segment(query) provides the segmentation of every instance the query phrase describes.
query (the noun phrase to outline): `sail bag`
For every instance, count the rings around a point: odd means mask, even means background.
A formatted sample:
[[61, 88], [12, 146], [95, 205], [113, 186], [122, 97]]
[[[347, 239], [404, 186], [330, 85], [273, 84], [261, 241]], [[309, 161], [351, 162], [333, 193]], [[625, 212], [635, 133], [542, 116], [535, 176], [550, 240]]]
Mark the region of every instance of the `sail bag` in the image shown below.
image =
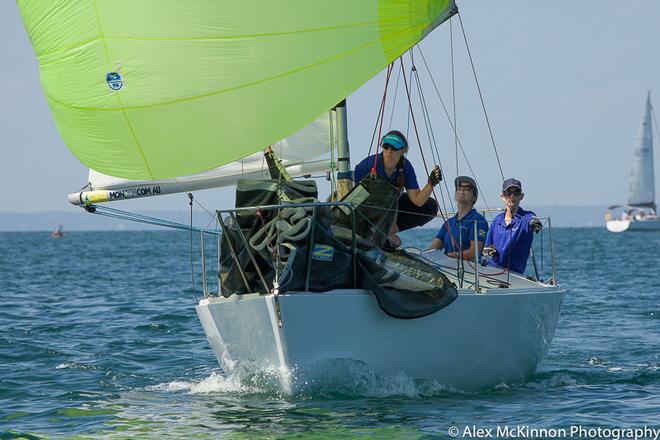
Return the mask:
[[[256, 292], [269, 293], [275, 286], [275, 272], [279, 273], [278, 288], [279, 293], [305, 291], [321, 292], [344, 288], [360, 288], [369, 290], [374, 294], [381, 309], [392, 317], [406, 319], [422, 317], [444, 308], [457, 298], [456, 288], [441, 271], [418, 258], [403, 251], [385, 252], [372, 243], [379, 235], [373, 233], [373, 220], [356, 214], [356, 229], [370, 234], [368, 239], [351, 233], [345, 227], [334, 222], [346, 222], [342, 215], [332, 214], [327, 206], [304, 206], [316, 201], [315, 181], [272, 180], [261, 181], [241, 180], [237, 187], [236, 208], [251, 207], [237, 212], [235, 220], [230, 216], [223, 220], [222, 213], [217, 214], [225, 225], [221, 246], [219, 279], [223, 296]], [[370, 216], [369, 209], [375, 209], [366, 198], [363, 207]], [[281, 205], [278, 209], [261, 209], [254, 206]], [[375, 178], [364, 182], [373, 192]], [[384, 230], [388, 231], [395, 217], [386, 222]], [[379, 215], [383, 217], [382, 209], [378, 209]]]

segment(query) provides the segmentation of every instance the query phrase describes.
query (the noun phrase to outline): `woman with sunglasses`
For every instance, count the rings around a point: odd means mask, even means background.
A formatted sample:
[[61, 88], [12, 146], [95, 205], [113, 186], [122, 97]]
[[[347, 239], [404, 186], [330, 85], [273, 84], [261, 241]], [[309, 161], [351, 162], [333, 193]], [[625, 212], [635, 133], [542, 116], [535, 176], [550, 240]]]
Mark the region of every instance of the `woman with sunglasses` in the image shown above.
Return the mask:
[[420, 189], [413, 165], [404, 157], [408, 150], [408, 144], [404, 135], [400, 131], [392, 130], [385, 135], [381, 141], [382, 153], [364, 158], [354, 169], [354, 180], [357, 184], [366, 176], [370, 174], [375, 162], [376, 173], [387, 180], [402, 191], [406, 192], [399, 197], [397, 222], [390, 232], [389, 241], [389, 247], [399, 247], [401, 242], [396, 232], [402, 231], [426, 224], [436, 216], [438, 208], [435, 200], [430, 197], [433, 191], [433, 187], [441, 181], [441, 172], [439, 167], [435, 166], [431, 172], [427, 184]]
[[506, 209], [494, 218], [486, 239], [486, 248], [484, 248], [484, 254], [489, 256], [488, 265], [506, 268], [518, 273], [524, 273], [533, 241], [533, 233], [538, 233], [542, 228], [542, 223], [536, 216], [534, 212], [525, 210], [520, 207], [520, 203], [524, 197], [520, 180], [513, 178], [504, 180], [501, 197]]
[[[468, 176], [460, 176], [455, 179], [455, 199], [457, 203], [457, 213], [446, 221], [440, 229], [427, 250], [443, 249], [446, 255], [453, 258], [461, 257], [465, 260], [474, 260], [476, 248], [479, 256], [483, 248], [488, 230], [487, 220], [473, 208], [479, 195], [475, 180]], [[475, 221], [477, 225], [477, 243], [475, 243]]]

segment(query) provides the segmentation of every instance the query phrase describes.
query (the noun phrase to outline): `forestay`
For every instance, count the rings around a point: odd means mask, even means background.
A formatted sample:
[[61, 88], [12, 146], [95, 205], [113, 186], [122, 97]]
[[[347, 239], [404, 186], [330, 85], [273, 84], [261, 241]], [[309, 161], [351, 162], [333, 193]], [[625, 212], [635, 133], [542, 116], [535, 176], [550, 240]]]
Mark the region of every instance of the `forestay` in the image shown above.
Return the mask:
[[185, 0], [93, 0], [16, 0], [40, 65], [41, 81], [55, 121], [65, 143], [82, 162], [101, 173], [133, 180], [153, 180], [193, 174], [237, 161], [292, 134], [341, 101], [455, 12], [454, 0]]

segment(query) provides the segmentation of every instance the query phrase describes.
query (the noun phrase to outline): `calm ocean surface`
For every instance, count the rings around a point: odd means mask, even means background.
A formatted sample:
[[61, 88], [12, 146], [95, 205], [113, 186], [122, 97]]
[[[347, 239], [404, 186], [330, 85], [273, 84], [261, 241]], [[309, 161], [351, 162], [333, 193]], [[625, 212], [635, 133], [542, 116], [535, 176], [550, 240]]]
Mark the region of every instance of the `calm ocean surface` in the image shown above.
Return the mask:
[[[226, 378], [218, 365], [195, 314], [195, 293], [191, 288], [188, 234], [179, 232], [71, 232], [57, 241], [47, 233], [0, 233], [0, 438], [28, 437], [191, 438], [345, 438], [373, 436], [377, 438], [447, 438], [448, 427], [515, 425], [550, 428], [578, 425], [593, 427], [660, 427], [660, 233], [611, 234], [601, 229], [555, 229], [560, 283], [568, 290], [553, 345], [531, 382], [503, 385], [478, 393], [453, 393], [436, 384], [416, 382], [405, 376], [380, 378], [364, 368], [328, 368], [323, 380], [300, 396], [282, 396], [273, 378], [257, 371]], [[415, 231], [405, 236], [405, 244], [423, 246], [431, 239], [431, 231]]]

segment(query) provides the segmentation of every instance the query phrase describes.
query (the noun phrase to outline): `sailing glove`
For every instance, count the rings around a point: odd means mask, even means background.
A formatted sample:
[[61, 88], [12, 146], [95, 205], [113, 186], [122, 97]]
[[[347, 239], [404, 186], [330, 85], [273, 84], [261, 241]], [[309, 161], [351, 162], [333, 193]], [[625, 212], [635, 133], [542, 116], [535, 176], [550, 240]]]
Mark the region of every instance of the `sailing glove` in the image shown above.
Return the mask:
[[540, 232], [542, 228], [542, 224], [541, 220], [537, 217], [533, 217], [530, 222], [529, 225], [530, 228], [533, 232], [538, 233]]
[[438, 165], [437, 165], [430, 171], [429, 176], [428, 183], [433, 187], [437, 185], [441, 180], [442, 182], [442, 173]]
[[483, 255], [486, 256], [491, 257], [495, 257], [498, 255], [498, 251], [497, 250], [494, 246], [490, 245], [491, 246], [484, 247], [482, 251]]

